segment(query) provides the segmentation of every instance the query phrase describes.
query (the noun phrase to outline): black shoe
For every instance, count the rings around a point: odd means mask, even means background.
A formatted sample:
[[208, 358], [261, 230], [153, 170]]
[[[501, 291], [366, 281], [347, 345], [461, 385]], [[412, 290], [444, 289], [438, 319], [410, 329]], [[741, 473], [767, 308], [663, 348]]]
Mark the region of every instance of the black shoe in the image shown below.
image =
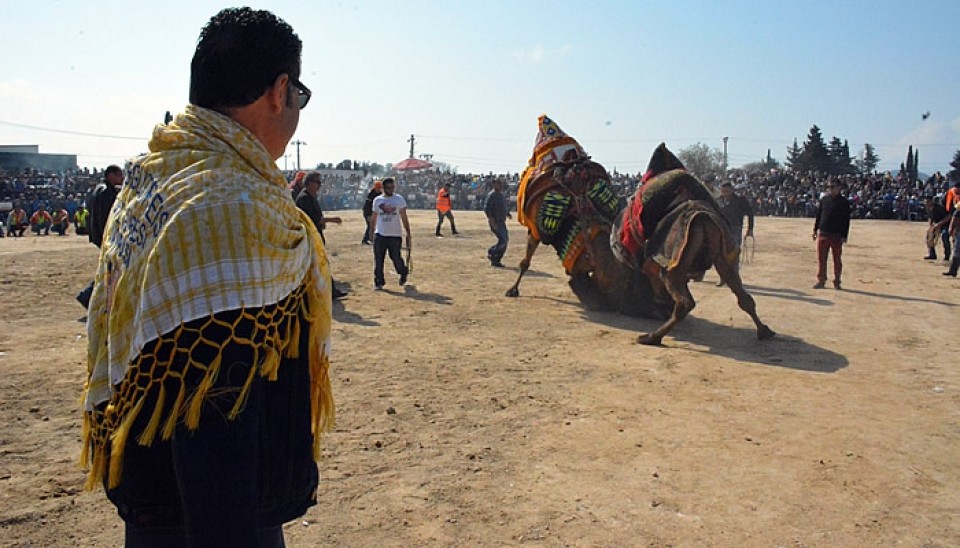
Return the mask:
[[842, 290], [841, 284], [840, 281], [834, 281], [833, 284], [834, 289], [837, 290]]
[[400, 286], [404, 286], [406, 284], [407, 280], [407, 273], [405, 273], [401, 275], [399, 279], [399, 284]]
[[942, 275], [945, 276], [957, 277], [957, 275], [958, 275], [956, 271], [946, 271], [948, 272], [943, 272]]
[[348, 292], [338, 289], [334, 289], [332, 292], [332, 296], [333, 300], [338, 300], [344, 297], [348, 296]]
[[493, 267], [500, 268], [504, 268], [504, 266], [502, 262], [498, 261], [491, 261], [491, 266]]
[[92, 294], [93, 284], [91, 284], [76, 295], [76, 299], [85, 309], [89, 309], [89, 304]]
[[817, 282], [813, 287], [813, 289], [823, 289], [825, 286], [825, 282]]
[[925, 260], [935, 260], [938, 258], [934, 255], [929, 255], [922, 258]]
[[443, 238], [443, 235], [439, 233], [437, 233], [436, 236], [438, 238]]
[[460, 232], [457, 231], [453, 231], [452, 234], [455, 235], [460, 235]]
[[368, 240], [363, 240], [362, 243], [362, 245], [373, 245], [371, 244], [373, 243]]
[[727, 284], [722, 280], [716, 283], [716, 287], [723, 287]]

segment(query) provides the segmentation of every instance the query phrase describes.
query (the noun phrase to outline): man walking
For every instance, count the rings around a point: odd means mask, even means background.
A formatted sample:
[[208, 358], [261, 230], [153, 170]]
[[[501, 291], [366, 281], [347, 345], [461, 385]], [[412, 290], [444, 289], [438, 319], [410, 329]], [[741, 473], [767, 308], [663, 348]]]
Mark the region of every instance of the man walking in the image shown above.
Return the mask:
[[833, 257], [834, 275], [833, 285], [836, 290], [842, 289], [841, 284], [842, 262], [841, 258], [843, 245], [847, 239], [850, 221], [850, 205], [848, 200], [840, 194], [840, 182], [831, 179], [828, 185], [828, 194], [821, 198], [818, 206], [813, 233], [813, 239], [817, 242], [818, 264], [817, 283], [813, 286], [815, 290], [824, 288], [827, 278], [827, 255], [831, 252]]
[[391, 177], [383, 179], [382, 186], [383, 194], [375, 198], [372, 205], [371, 229], [371, 237], [373, 241], [375, 263], [374, 270], [374, 282], [376, 290], [382, 290], [385, 284], [384, 265], [385, 257], [388, 253], [399, 277], [399, 282], [401, 286], [405, 285], [409, 271], [401, 255], [402, 239], [401, 223], [406, 235], [408, 250], [412, 244], [410, 227], [406, 211], [406, 203], [403, 197], [395, 193], [395, 180]]
[[490, 229], [497, 238], [496, 243], [488, 249], [487, 255], [492, 267], [503, 267], [502, 260], [508, 246], [509, 234], [506, 224], [506, 219], [511, 218], [508, 208], [506, 199], [503, 193], [503, 181], [498, 178], [493, 181], [493, 189], [486, 198], [484, 210]]
[[[721, 185], [720, 191], [721, 193], [717, 200], [721, 212], [729, 225], [735, 246], [739, 251], [742, 247], [743, 235], [743, 218], [745, 215], [748, 219], [747, 237], [752, 237], [754, 229], [754, 212], [749, 202], [746, 198], [735, 193], [731, 181], [724, 181]], [[735, 268], [739, 271], [740, 256], [738, 252]], [[721, 288], [725, 283], [721, 279], [716, 285]]]
[[453, 214], [452, 213], [452, 204], [449, 190], [451, 185], [449, 182], [445, 182], [439, 190], [437, 195], [436, 204], [436, 208], [438, 216], [438, 222], [436, 228], [436, 237], [442, 238], [441, 228], [445, 218], [449, 220], [451, 230], [453, 235], [458, 235], [459, 233], [456, 228]]

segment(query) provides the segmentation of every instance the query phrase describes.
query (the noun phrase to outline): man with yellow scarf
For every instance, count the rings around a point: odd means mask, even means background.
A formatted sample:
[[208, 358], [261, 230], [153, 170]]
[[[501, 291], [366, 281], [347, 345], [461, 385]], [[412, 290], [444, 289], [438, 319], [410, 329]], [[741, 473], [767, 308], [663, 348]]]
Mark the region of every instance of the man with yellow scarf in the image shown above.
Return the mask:
[[331, 317], [331, 286], [326, 253], [312, 221], [298, 210], [275, 163], [291, 139], [312, 93], [299, 81], [302, 43], [289, 25], [269, 12], [230, 8], [217, 13], [202, 30], [191, 65], [190, 104], [169, 123], [154, 128], [148, 154], [131, 162], [105, 230], [100, 262], [88, 314], [88, 378], [84, 393], [84, 450], [80, 460], [89, 470], [88, 489], [101, 482], [125, 523], [126, 546], [283, 546], [282, 524], [302, 515], [316, 500], [320, 435], [334, 423], [327, 355]]

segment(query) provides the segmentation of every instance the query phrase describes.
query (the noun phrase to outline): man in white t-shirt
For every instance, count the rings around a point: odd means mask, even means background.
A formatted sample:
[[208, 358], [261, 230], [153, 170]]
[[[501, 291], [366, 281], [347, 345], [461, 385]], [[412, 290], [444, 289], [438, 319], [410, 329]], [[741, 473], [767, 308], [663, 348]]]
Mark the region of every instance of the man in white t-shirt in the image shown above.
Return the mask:
[[395, 269], [400, 276], [399, 283], [402, 287], [407, 281], [408, 269], [401, 255], [402, 239], [401, 223], [406, 235], [408, 247], [412, 245], [410, 227], [406, 211], [406, 203], [403, 197], [395, 193], [396, 185], [394, 178], [389, 177], [382, 180], [383, 194], [375, 198], [372, 205], [372, 215], [370, 221], [371, 238], [373, 242], [375, 260], [374, 275], [375, 289], [382, 290], [385, 283], [383, 266], [386, 254], [389, 253]]

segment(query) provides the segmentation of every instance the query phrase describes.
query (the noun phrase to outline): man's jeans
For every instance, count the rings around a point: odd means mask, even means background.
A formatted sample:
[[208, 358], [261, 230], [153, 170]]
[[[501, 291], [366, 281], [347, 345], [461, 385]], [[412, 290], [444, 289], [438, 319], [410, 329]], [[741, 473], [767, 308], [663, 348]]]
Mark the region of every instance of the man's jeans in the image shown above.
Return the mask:
[[491, 263], [499, 263], [504, 255], [508, 246], [509, 234], [505, 220], [501, 221], [496, 221], [491, 219], [489, 222], [490, 229], [497, 238], [497, 242], [488, 249], [488, 257]]
[[392, 262], [397, 273], [403, 276], [409, 273], [401, 255], [402, 237], [383, 236], [379, 234], [375, 234], [373, 245], [375, 258], [374, 277], [375, 285], [381, 287], [385, 285], [384, 270], [384, 264], [385, 256], [389, 253]]

